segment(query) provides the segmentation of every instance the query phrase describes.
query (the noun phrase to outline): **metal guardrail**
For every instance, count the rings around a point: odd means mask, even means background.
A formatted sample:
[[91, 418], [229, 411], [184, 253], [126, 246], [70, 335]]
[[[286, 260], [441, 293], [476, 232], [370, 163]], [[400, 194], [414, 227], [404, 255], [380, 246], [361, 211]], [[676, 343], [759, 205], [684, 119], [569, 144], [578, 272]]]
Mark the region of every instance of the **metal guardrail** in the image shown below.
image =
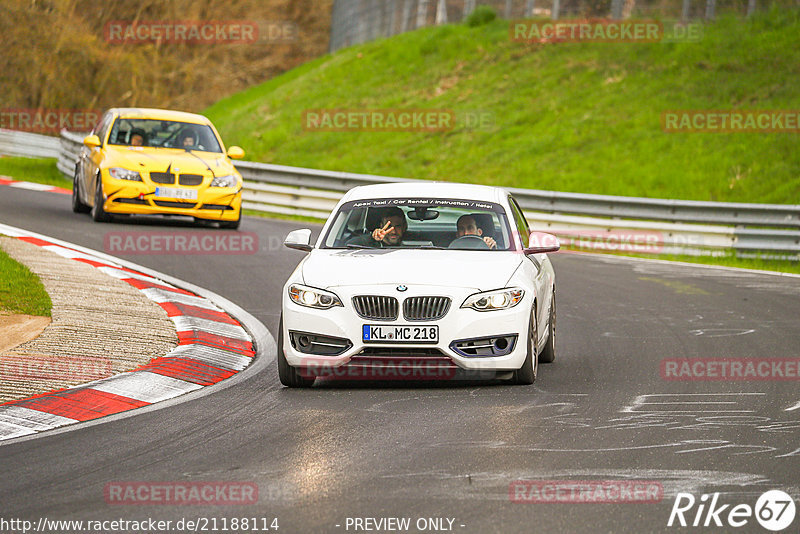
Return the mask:
[[59, 153], [57, 163], [57, 167], [60, 172], [70, 179], [74, 177], [75, 168], [81, 149], [83, 145], [82, 141], [86, 134], [82, 134], [71, 132], [65, 130], [61, 132], [59, 140]]
[[[660, 252], [679, 254], [713, 254], [732, 249], [743, 255], [757, 252], [785, 259], [800, 259], [800, 205], [728, 203], [612, 196], [507, 188], [519, 202], [532, 226], [541, 230], [551, 231], [563, 239], [608, 243], [608, 239], [623, 239], [625, 235], [641, 236], [658, 235]], [[243, 205], [246, 209], [282, 215], [296, 215], [325, 220], [344, 192], [355, 186], [389, 182], [426, 182], [419, 180], [301, 168], [247, 161], [238, 161], [234, 163], [244, 178]], [[71, 179], [83, 138], [80, 134], [62, 131], [58, 156], [58, 169]], [[0, 152], [4, 145], [0, 133]]]
[[58, 158], [60, 145], [59, 138], [19, 131], [0, 129], [0, 154], [14, 156], [31, 157]]

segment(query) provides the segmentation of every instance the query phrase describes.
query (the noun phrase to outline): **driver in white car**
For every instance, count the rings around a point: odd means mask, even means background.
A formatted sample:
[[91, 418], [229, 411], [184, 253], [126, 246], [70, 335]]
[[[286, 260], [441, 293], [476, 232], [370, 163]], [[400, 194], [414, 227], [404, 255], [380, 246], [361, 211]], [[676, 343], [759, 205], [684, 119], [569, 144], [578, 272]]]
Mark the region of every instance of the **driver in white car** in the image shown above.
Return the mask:
[[[460, 216], [457, 222], [457, 239], [466, 236], [475, 236], [482, 237], [483, 231], [478, 227], [474, 217], [468, 214]], [[496, 241], [491, 237], [486, 236], [482, 239], [490, 249], [496, 249], [497, 247]]]

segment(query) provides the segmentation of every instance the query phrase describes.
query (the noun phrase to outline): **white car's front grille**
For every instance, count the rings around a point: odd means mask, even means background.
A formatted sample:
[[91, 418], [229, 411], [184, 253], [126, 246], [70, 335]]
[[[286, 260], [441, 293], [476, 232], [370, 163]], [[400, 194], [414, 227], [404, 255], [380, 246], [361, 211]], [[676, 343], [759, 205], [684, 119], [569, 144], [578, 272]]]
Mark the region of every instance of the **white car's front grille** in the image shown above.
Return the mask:
[[423, 296], [421, 297], [410, 297], [404, 300], [403, 305], [403, 314], [406, 320], [415, 321], [436, 320], [445, 316], [449, 308], [451, 300], [449, 297], [435, 296]]
[[393, 320], [397, 319], [399, 306], [396, 298], [387, 296], [365, 295], [353, 297], [352, 301], [357, 314], [364, 319], [381, 320]]

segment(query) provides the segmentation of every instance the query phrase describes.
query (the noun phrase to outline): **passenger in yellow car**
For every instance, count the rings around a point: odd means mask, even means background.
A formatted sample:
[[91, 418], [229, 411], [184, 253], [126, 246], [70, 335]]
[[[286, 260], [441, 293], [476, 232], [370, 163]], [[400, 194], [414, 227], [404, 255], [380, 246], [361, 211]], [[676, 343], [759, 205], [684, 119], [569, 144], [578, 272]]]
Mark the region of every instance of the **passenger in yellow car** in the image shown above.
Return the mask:
[[136, 128], [131, 131], [130, 142], [130, 146], [145, 146], [146, 133], [140, 129]]

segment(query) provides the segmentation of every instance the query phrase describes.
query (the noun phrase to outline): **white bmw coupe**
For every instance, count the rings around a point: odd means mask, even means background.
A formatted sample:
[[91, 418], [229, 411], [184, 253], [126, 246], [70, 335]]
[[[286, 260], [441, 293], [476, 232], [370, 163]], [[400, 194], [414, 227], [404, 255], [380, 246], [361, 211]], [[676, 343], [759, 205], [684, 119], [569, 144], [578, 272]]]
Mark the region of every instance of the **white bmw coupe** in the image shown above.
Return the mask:
[[317, 378], [439, 380], [488, 374], [520, 384], [532, 384], [536, 378], [539, 362], [552, 362], [555, 357], [556, 300], [554, 270], [546, 254], [559, 249], [557, 237], [531, 231], [516, 200], [502, 188], [437, 182], [380, 184], [353, 188], [343, 197], [326, 222], [315, 245], [310, 244], [310, 229], [290, 231], [284, 243], [287, 247], [309, 252], [286, 282], [283, 292], [277, 356], [280, 381], [288, 387], [309, 387]]

